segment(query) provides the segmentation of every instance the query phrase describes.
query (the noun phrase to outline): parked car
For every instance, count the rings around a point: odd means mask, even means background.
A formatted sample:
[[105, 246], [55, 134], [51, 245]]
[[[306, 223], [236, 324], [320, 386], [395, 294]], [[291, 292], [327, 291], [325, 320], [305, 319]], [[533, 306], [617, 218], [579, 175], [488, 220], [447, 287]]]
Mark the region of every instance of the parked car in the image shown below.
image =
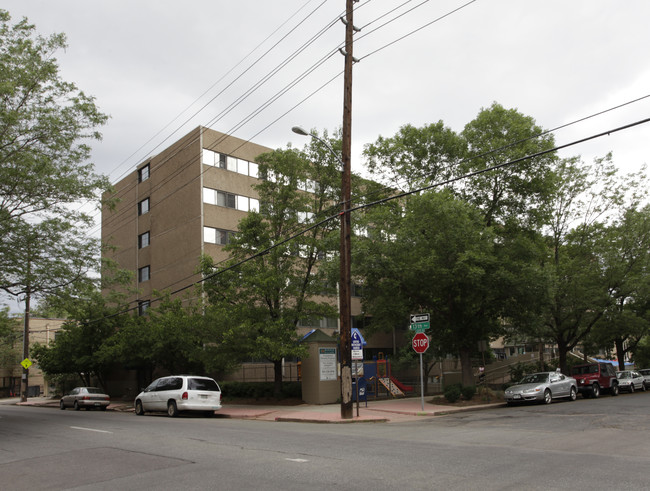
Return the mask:
[[644, 377], [646, 384], [646, 388], [650, 388], [650, 369], [641, 369], [637, 371]]
[[632, 392], [639, 390], [646, 391], [646, 383], [643, 375], [636, 371], [630, 370], [626, 370], [617, 372], [617, 376], [619, 384], [620, 389]]
[[169, 417], [176, 417], [181, 411], [201, 411], [207, 416], [212, 416], [216, 410], [221, 409], [221, 389], [214, 379], [201, 376], [175, 375], [160, 378], [154, 381], [137, 396], [134, 402], [135, 414], [142, 415], [148, 411], [166, 411]]
[[577, 383], [575, 379], [566, 376], [558, 372], [539, 372], [525, 376], [518, 384], [505, 389], [505, 398], [508, 405], [520, 402], [531, 401], [542, 402], [546, 404], [550, 404], [554, 398], [567, 398], [572, 401], [576, 400], [577, 396]]
[[596, 362], [573, 366], [571, 369], [571, 376], [576, 379], [579, 393], [584, 397], [599, 397], [602, 391], [606, 390], [613, 396], [619, 395], [619, 387], [618, 382], [614, 368], [610, 363]]
[[65, 395], [60, 400], [60, 409], [64, 410], [69, 407], [72, 407], [76, 410], [80, 410], [81, 408], [90, 409], [96, 408], [105, 411], [110, 403], [110, 397], [100, 389], [95, 387], [75, 387], [72, 391]]

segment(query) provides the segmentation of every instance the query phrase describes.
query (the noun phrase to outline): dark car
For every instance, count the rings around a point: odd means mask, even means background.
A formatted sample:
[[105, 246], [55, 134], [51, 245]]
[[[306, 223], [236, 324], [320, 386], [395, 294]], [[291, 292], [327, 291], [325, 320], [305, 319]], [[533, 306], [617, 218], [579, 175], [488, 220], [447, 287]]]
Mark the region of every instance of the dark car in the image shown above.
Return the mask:
[[613, 396], [619, 395], [619, 387], [616, 372], [610, 363], [595, 362], [585, 364], [577, 365], [571, 368], [571, 375], [577, 382], [578, 390], [583, 397], [599, 397], [602, 391], [607, 391]]
[[63, 396], [60, 401], [60, 409], [64, 410], [68, 407], [73, 407], [76, 411], [82, 408], [89, 409], [97, 408], [105, 411], [110, 403], [110, 397], [100, 389], [95, 387], [76, 387], [69, 393]]

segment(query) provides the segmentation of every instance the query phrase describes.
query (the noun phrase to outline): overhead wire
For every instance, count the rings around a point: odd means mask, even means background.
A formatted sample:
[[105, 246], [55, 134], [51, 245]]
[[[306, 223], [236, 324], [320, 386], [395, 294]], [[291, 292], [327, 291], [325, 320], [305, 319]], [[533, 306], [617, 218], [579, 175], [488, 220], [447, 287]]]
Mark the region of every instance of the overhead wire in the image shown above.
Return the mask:
[[[293, 107], [296, 107], [306, 100], [307, 99], [315, 94], [318, 91], [314, 91], [313, 93], [295, 106]], [[442, 16], [432, 22], [427, 23], [426, 25], [431, 25], [432, 23], [437, 21], [446, 17], [447, 16]], [[456, 11], [460, 9], [474, 2], [468, 2], [470, 3], [464, 5], [463, 7], [459, 7], [459, 9], [454, 10]], [[283, 116], [287, 114], [287, 113], [291, 111], [291, 109], [284, 113]], [[375, 50], [372, 54], [376, 53], [377, 52], [381, 50]], [[417, 29], [411, 32], [416, 32], [421, 29]], [[336, 78], [336, 75], [334, 78], [330, 80], [330, 82]], [[389, 43], [387, 46], [394, 43]], [[402, 39], [406, 36], [403, 36], [403, 37], [399, 39]], [[279, 120], [282, 116], [279, 119], [278, 117]]]
[[[451, 12], [432, 21], [419, 28], [414, 30], [403, 36], [369, 53], [361, 58], [366, 58], [373, 55], [398, 41], [403, 39], [442, 19], [455, 12], [475, 2], [476, 0], [471, 1], [473, 2], [469, 2]], [[318, 89], [288, 110], [270, 124], [262, 129], [260, 132], [256, 133], [256, 136], [290, 112], [315, 94], [325, 86], [340, 76], [340, 74], [338, 74], [324, 84]], [[388, 24], [388, 22], [377, 28], [378, 29]], [[404, 5], [410, 2], [405, 2]], [[369, 32], [365, 35], [371, 34]]]
[[[247, 116], [244, 121], [224, 133], [224, 138], [214, 143], [216, 145], [222, 143], [224, 139], [229, 137], [231, 133], [239, 129], [247, 122], [251, 120], [287, 92], [315, 70], [316, 68], [320, 66], [328, 59], [335, 54], [344, 43], [339, 43], [339, 45], [330, 51], [308, 69], [304, 71], [301, 75], [297, 77], [287, 86], [275, 95], [260, 108]], [[335, 24], [339, 19], [338, 17], [326, 25], [317, 35], [313, 36], [308, 43], [306, 43], [283, 62], [281, 66], [285, 66], [289, 59], [293, 59], [326, 30]], [[248, 142], [253, 138], [257, 136], [274, 124], [291, 111], [306, 101], [310, 97], [307, 97], [287, 111], [256, 133], [255, 135], [244, 142]], [[319, 89], [313, 92], [312, 96], [320, 90], [340, 76], [343, 72], [342, 71], [327, 82], [321, 85]], [[210, 121], [207, 126], [209, 127], [217, 121], [223, 116], [224, 111]], [[427, 2], [425, 1], [418, 5], [416, 8]], [[275, 69], [271, 75], [278, 72]], [[181, 147], [177, 152], [184, 150]], [[250, 94], [251, 88], [247, 92]], [[182, 172], [180, 168], [178, 172]], [[265, 77], [265, 80], [269, 78]], [[240, 97], [240, 103], [242, 98]], [[405, 2], [405, 4], [410, 2]], [[409, 12], [413, 10], [412, 8]], [[240, 145], [237, 149], [241, 147]]]
[[[599, 138], [632, 128], [650, 122], [650, 117], [641, 120], [595, 134], [561, 145], [498, 164], [416, 189], [387, 197], [368, 203], [348, 208], [321, 220], [278, 242], [265, 249], [205, 276], [199, 280], [169, 293], [172, 296], [194, 287], [219, 275], [237, 268], [245, 263], [267, 254], [273, 250], [302, 235], [333, 220], [338, 218], [345, 213], [349, 213], [374, 206], [380, 205], [390, 201], [399, 199], [449, 184], [455, 182], [498, 170], [528, 160], [532, 159]], [[138, 306], [91, 321], [93, 322], [123, 314], [136, 310]], [[152, 303], [159, 301], [166, 297], [158, 297], [149, 301]]]

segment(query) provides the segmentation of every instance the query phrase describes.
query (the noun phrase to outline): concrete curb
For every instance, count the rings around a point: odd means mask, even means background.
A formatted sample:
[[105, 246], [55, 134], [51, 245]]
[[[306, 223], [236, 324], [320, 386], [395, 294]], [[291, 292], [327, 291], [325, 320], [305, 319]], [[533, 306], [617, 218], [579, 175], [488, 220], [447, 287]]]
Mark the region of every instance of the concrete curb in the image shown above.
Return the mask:
[[[455, 413], [497, 408], [505, 406], [504, 402], [458, 407], [442, 405], [425, 404], [425, 410], [422, 412], [420, 399], [395, 399], [371, 401], [364, 407], [360, 406], [359, 416], [354, 408], [352, 419], [342, 419], [340, 413], [340, 406], [336, 404], [317, 406], [304, 404], [297, 406], [268, 406], [258, 407], [251, 405], [226, 405], [214, 414], [214, 418], [254, 420], [261, 421], [314, 423], [323, 424], [382, 423], [415, 421], [427, 418], [443, 416]], [[0, 400], [0, 404], [11, 404], [23, 406], [29, 406], [59, 408], [59, 399], [34, 398], [22, 403], [19, 399], [7, 400]], [[106, 410], [120, 412], [134, 412], [131, 402], [110, 403]]]

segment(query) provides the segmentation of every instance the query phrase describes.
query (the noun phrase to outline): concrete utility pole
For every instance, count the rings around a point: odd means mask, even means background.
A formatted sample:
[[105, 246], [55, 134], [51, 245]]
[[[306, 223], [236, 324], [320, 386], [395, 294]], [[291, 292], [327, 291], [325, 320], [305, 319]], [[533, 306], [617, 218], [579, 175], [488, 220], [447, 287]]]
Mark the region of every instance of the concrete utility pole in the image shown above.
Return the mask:
[[352, 86], [353, 44], [354, 27], [353, 22], [353, 5], [356, 0], [346, 0], [346, 33], [345, 38], [344, 93], [342, 139], [342, 157], [343, 163], [341, 197], [340, 254], [340, 282], [339, 289], [340, 311], [341, 390], [341, 419], [349, 419], [353, 418], [352, 387], [351, 358], [351, 223], [350, 215], [351, 187], [351, 140]]

